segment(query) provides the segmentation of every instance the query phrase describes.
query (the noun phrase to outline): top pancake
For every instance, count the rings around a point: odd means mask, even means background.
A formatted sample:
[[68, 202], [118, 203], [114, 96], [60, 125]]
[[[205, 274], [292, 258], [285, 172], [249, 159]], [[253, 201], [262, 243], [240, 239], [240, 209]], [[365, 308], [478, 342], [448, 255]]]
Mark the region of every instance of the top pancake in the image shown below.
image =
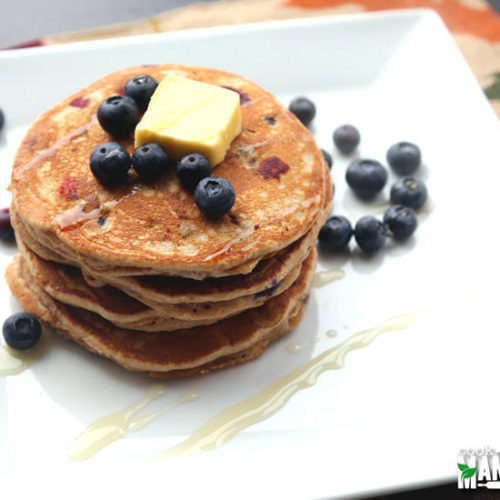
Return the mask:
[[[38, 118], [28, 132], [19, 149], [14, 163], [11, 186], [14, 206], [22, 222], [59, 249], [63, 249], [77, 261], [88, 261], [95, 269], [138, 268], [145, 274], [160, 274], [196, 277], [218, 276], [234, 268], [250, 272], [259, 260], [287, 246], [307, 233], [322, 210], [325, 198], [326, 177], [322, 155], [306, 128], [270, 94], [242, 77], [216, 70], [175, 65], [127, 68], [107, 76], [68, 98]], [[132, 170], [125, 185], [110, 189], [99, 184], [89, 170], [89, 154], [98, 144], [115, 140], [99, 126], [94, 115], [102, 100], [121, 91], [126, 81], [134, 76], [147, 73], [159, 81], [170, 70], [188, 78], [237, 89], [241, 98], [243, 131], [233, 142], [223, 162], [214, 168], [213, 174], [228, 179], [235, 188], [236, 200], [232, 210], [216, 221], [210, 221], [201, 214], [194, 202], [193, 195], [181, 187], [172, 168], [158, 181], [146, 184], [139, 181]], [[119, 142], [133, 153], [133, 136]]]

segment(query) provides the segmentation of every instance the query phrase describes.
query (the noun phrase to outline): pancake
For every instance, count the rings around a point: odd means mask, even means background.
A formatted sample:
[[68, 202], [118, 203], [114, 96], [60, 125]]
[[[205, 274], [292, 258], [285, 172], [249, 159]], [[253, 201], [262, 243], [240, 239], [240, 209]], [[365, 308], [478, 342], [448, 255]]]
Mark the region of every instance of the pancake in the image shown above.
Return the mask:
[[20, 270], [21, 256], [17, 256], [6, 272], [7, 283], [24, 308], [54, 326], [59, 333], [76, 341], [88, 349], [112, 360], [130, 370], [145, 372], [154, 377], [168, 378], [205, 373], [252, 359], [263, 353], [268, 343], [278, 338], [295, 325], [300, 318], [315, 268], [316, 250], [314, 249], [304, 263], [299, 277], [290, 288], [283, 293], [269, 300], [262, 306], [207, 327], [200, 327], [172, 332], [144, 333], [140, 334], [116, 327], [96, 314], [64, 304], [50, 297], [32, 280], [27, 280]]
[[124, 328], [139, 331], [168, 331], [194, 327], [215, 322], [218, 320], [184, 320], [160, 315], [158, 312], [130, 297], [118, 289], [107, 286], [99, 289], [90, 288], [82, 277], [78, 268], [53, 263], [41, 259], [27, 249], [23, 249], [19, 269], [25, 281], [36, 281], [38, 287], [53, 298], [65, 304], [71, 305], [94, 312], [115, 325]]
[[[74, 265], [89, 271], [91, 276], [166, 275], [197, 279], [249, 273], [262, 261], [306, 235], [317, 219], [324, 205], [327, 176], [322, 155], [310, 133], [296, 118], [269, 93], [242, 77], [216, 70], [176, 65], [159, 65], [151, 67], [132, 67], [109, 75], [64, 100], [38, 118], [27, 133], [15, 157], [11, 184], [13, 207], [19, 221], [36, 241]], [[88, 157], [96, 145], [113, 140], [98, 124], [95, 118], [96, 109], [102, 100], [118, 92], [131, 77], [147, 73], [160, 81], [167, 72], [238, 90], [241, 97], [243, 131], [233, 142], [223, 162], [214, 168], [214, 175], [228, 179], [234, 187], [237, 196], [233, 208], [217, 221], [210, 221], [199, 212], [191, 194], [182, 189], [173, 169], [153, 183], [139, 182], [132, 170], [125, 184], [111, 190], [100, 185], [89, 170]], [[133, 152], [133, 137], [120, 141], [129, 151]]]
[[264, 293], [284, 280], [306, 257], [315, 244], [319, 230], [324, 222], [325, 217], [321, 216], [310, 231], [300, 239], [270, 258], [260, 261], [251, 273], [235, 275], [218, 278], [207, 278], [203, 280], [191, 280], [177, 277], [153, 275], [149, 276], [127, 276], [110, 278], [106, 281], [141, 300], [145, 298], [158, 303], [197, 303], [210, 301], [214, 302], [235, 299], [247, 295]]
[[[262, 354], [267, 345], [298, 324], [303, 314], [316, 261], [315, 240], [331, 208], [332, 189], [330, 176], [321, 153], [309, 131], [270, 94], [245, 78], [216, 70], [176, 65], [161, 65], [150, 67], [132, 67], [110, 74], [63, 101], [37, 118], [22, 142], [14, 162], [11, 185], [12, 197], [11, 216], [20, 252], [5, 274], [10, 287], [25, 309], [51, 324], [59, 333], [126, 368], [162, 378], [201, 374], [247, 361]], [[120, 92], [128, 79], [146, 73], [160, 81], [168, 72], [232, 89], [240, 94], [243, 127], [221, 163], [212, 172], [229, 180], [236, 190], [236, 202], [229, 212], [217, 220], [209, 220], [198, 210], [191, 193], [182, 189], [173, 167], [155, 182], [142, 182], [131, 169], [124, 184], [111, 188], [100, 185], [89, 170], [89, 155], [97, 145], [114, 140], [97, 124], [96, 111], [103, 99]], [[119, 142], [132, 153], [133, 135]]]
[[129, 296], [120, 290], [109, 285], [98, 288], [89, 287], [78, 268], [63, 265], [44, 260], [37, 256], [19, 240], [18, 244], [23, 256], [20, 268], [27, 280], [36, 280], [38, 285], [46, 293], [58, 301], [95, 312], [114, 324], [125, 328], [144, 331], [167, 331], [214, 323], [225, 318], [262, 305], [271, 297], [281, 293], [291, 286], [300, 273], [301, 265], [297, 266], [281, 281], [263, 292], [226, 301], [187, 304], [155, 304], [153, 308]]
[[[330, 209], [329, 201], [321, 215], [308, 233], [288, 247], [277, 253], [274, 257], [261, 261], [251, 273], [244, 275], [236, 275], [220, 278], [207, 278], [203, 280], [192, 280], [184, 278], [154, 275], [150, 276], [136, 276], [116, 277], [103, 281], [92, 276], [82, 270], [87, 283], [94, 287], [110, 284], [138, 300], [153, 304], [202, 303], [225, 301], [245, 296], [263, 293], [270, 289], [275, 288], [277, 283], [282, 282], [288, 274], [302, 262], [314, 245], [320, 228], [328, 216]], [[22, 250], [26, 245], [46, 261], [65, 262], [70, 265], [67, 261], [59, 258], [33, 238], [18, 221], [15, 211], [12, 216], [15, 222], [18, 235], [22, 241], [19, 246]]]

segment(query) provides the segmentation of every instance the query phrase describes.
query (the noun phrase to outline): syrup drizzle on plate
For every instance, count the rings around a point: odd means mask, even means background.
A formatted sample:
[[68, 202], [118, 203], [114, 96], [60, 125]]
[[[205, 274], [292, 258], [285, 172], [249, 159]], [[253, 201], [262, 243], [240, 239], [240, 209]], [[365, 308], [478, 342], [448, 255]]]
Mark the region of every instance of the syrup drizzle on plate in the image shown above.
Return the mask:
[[318, 288], [326, 285], [334, 281], [342, 279], [345, 277], [345, 272], [343, 269], [338, 268], [334, 269], [315, 273], [312, 283], [312, 286]]
[[326, 336], [330, 338], [334, 338], [337, 337], [338, 333], [336, 330], [332, 329], [328, 330], [327, 329]]
[[146, 415], [136, 417], [147, 405], [161, 396], [167, 391], [164, 385], [155, 384], [146, 392], [145, 396], [118, 412], [104, 417], [93, 423], [71, 442], [68, 449], [68, 458], [72, 461], [84, 461], [115, 441], [126, 436], [130, 432], [140, 430], [157, 418], [183, 403], [191, 401], [198, 397], [198, 393], [191, 391], [185, 393], [175, 400]]
[[299, 352], [305, 347], [310, 346], [318, 342], [320, 338], [313, 338], [313, 339], [303, 342], [291, 342], [286, 345], [286, 349], [290, 354], [294, 354]]
[[283, 407], [292, 396], [300, 390], [314, 385], [319, 375], [328, 370], [337, 370], [343, 368], [346, 355], [350, 352], [367, 346], [377, 337], [383, 333], [407, 328], [411, 323], [421, 316], [437, 308], [429, 307], [394, 316], [372, 328], [360, 331], [339, 344], [331, 348], [282, 377], [274, 381], [258, 393], [241, 402], [227, 408], [211, 419], [191, 434], [189, 438], [177, 445], [153, 457], [155, 459], [162, 459], [180, 456], [188, 456], [220, 447], [244, 429], [269, 417]]
[[28, 368], [28, 367], [42, 355], [48, 343], [47, 336], [43, 334], [35, 346], [26, 350], [16, 350], [6, 346], [0, 346], [0, 376], [18, 375]]

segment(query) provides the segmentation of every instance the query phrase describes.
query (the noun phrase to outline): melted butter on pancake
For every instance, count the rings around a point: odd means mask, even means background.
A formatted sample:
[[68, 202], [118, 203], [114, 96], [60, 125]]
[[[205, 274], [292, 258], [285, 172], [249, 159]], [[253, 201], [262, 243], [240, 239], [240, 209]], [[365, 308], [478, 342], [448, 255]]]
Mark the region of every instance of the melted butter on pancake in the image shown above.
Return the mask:
[[135, 130], [135, 147], [152, 142], [159, 143], [172, 158], [179, 159], [185, 155], [195, 152], [203, 154], [213, 167], [222, 161], [232, 141], [242, 131], [240, 96], [235, 92], [219, 86], [181, 77], [170, 71], [154, 92], [147, 110]]

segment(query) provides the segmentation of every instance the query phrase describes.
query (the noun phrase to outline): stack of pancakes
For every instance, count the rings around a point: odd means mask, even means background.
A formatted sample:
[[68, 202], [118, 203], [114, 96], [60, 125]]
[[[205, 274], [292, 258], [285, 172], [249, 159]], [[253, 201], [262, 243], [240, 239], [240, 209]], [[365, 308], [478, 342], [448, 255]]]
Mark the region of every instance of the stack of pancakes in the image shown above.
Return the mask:
[[[307, 129], [269, 93], [244, 78], [217, 70], [173, 65], [128, 68], [104, 77], [41, 115], [28, 132], [19, 149], [13, 166], [11, 215], [20, 251], [6, 273], [9, 285], [23, 307], [55, 327], [58, 332], [131, 370], [148, 372], [150, 376], [166, 378], [207, 372], [260, 356], [267, 345], [298, 324], [302, 316], [315, 266], [317, 235], [330, 210], [332, 185], [321, 153]], [[243, 129], [213, 173], [232, 182], [237, 197], [233, 209], [216, 221], [207, 220], [195, 205], [192, 194], [182, 188], [172, 167], [161, 179], [151, 183], [141, 182], [132, 170], [126, 183], [113, 189], [100, 185], [89, 169], [89, 154], [98, 144], [114, 140], [98, 124], [94, 114], [104, 98], [120, 93], [129, 78], [147, 73], [160, 82], [167, 72], [229, 88], [240, 93]], [[120, 142], [133, 153], [133, 137]]]

